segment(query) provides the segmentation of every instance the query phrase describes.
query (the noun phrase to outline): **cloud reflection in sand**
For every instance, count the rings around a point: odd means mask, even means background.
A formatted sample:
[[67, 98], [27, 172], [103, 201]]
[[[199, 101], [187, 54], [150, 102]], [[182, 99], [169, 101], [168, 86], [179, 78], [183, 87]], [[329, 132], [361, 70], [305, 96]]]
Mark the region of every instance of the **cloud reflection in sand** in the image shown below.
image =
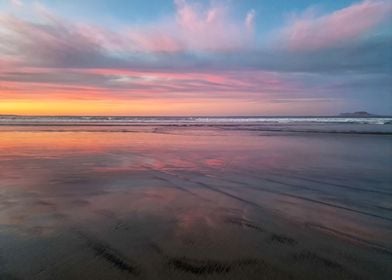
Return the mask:
[[[386, 143], [382, 138], [367, 140], [367, 136], [361, 136], [363, 142], [352, 142], [350, 147], [345, 144], [353, 140], [345, 135], [338, 141], [328, 136], [266, 136], [245, 132], [231, 132], [230, 137], [224, 132], [207, 129], [199, 135], [191, 128], [184, 128], [184, 133], [157, 133], [145, 131], [124, 133], [120, 132], [72, 132], [68, 131], [50, 132], [1, 132], [0, 147], [2, 154], [0, 161], [0, 245], [11, 238], [7, 248], [20, 251], [28, 239], [44, 244], [54, 238], [60, 238], [64, 242], [76, 245], [84, 240], [94, 251], [120, 267], [131, 267], [130, 263], [120, 260], [120, 254], [133, 259], [138, 251], [147, 265], [152, 254], [158, 254], [162, 260], [183, 255], [185, 259], [175, 257], [168, 262], [179, 270], [187, 267], [191, 272], [201, 265], [201, 271], [224, 271], [244, 266], [253, 266], [260, 254], [273, 258], [274, 254], [284, 257], [291, 250], [310, 250], [315, 247], [330, 246], [321, 239], [322, 234], [338, 237], [334, 248], [346, 240], [382, 250], [390, 250], [391, 242], [389, 232], [391, 220], [388, 208], [379, 207], [390, 194], [386, 186], [390, 176], [383, 164]], [[373, 170], [355, 160], [356, 152], [365, 143], [371, 145], [362, 156], [374, 165]], [[305, 256], [323, 262], [325, 257], [317, 257], [312, 253]], [[96, 239], [113, 246], [93, 245]], [[365, 179], [376, 179], [372, 184], [363, 185]], [[276, 244], [288, 248], [274, 251]], [[199, 261], [207, 255], [214, 260]], [[332, 175], [322, 177], [320, 173]], [[216, 260], [224, 261], [217, 265]]]

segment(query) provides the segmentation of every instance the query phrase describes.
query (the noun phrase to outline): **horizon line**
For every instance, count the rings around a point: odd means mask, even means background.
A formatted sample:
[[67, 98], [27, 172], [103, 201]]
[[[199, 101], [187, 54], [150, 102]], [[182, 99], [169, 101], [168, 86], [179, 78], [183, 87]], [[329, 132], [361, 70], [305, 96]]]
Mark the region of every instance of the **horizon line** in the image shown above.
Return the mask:
[[[21, 114], [0, 114], [0, 117], [113, 117], [144, 118], [239, 118], [243, 117], [250, 118], [261, 118], [266, 117], [264, 118], [285, 117], [295, 117], [299, 118], [310, 117], [392, 117], [392, 115], [381, 115], [369, 113], [366, 112], [366, 116], [354, 115], [358, 112], [352, 113], [342, 113], [334, 115], [33, 115], [25, 114], [27, 115]], [[353, 116], [345, 116], [345, 114], [351, 115]]]

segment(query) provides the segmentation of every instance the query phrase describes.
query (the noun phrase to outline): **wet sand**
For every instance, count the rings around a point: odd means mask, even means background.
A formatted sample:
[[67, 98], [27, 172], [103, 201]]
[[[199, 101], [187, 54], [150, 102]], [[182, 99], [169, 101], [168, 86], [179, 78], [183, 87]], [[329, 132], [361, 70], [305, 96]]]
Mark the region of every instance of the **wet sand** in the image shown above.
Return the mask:
[[256, 128], [199, 126], [150, 126], [128, 127], [2, 127], [0, 133], [0, 279], [389, 279], [392, 275], [392, 176], [390, 172], [392, 153], [391, 134], [312, 133], [297, 131], [262, 131]]

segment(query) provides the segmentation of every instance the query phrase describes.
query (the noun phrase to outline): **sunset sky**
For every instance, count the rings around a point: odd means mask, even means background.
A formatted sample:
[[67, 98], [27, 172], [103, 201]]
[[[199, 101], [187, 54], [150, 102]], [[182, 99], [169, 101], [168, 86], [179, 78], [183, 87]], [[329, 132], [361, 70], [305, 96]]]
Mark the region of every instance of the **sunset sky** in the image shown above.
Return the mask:
[[38, 1], [16, 0], [0, 0], [0, 114], [75, 115], [332, 115], [342, 112], [362, 110], [378, 114], [392, 114], [392, 0], [339, 1], [227, 0], [198, 1], [194, 0], [44, 0]]

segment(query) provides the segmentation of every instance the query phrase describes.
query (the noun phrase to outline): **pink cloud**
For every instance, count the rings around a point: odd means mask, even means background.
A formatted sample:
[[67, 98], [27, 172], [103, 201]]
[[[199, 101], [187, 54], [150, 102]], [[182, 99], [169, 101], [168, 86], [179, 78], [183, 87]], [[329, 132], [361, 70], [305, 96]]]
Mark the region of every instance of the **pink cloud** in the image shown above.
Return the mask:
[[38, 4], [31, 6], [24, 5], [21, 9], [28, 11], [32, 16], [28, 19], [23, 19], [16, 16], [0, 15], [0, 33], [2, 37], [0, 44], [0, 54], [2, 49], [14, 54], [26, 62], [39, 60], [43, 58], [48, 62], [59, 59], [66, 61], [76, 52], [80, 57], [96, 52], [105, 52], [111, 54], [127, 55], [137, 52], [151, 53], [170, 52], [226, 51], [247, 48], [252, 41], [255, 12], [252, 10], [241, 19], [234, 18], [229, 8], [216, 2], [211, 2], [207, 7], [184, 0], [175, 0], [176, 12], [170, 17], [147, 24], [123, 26], [114, 31], [105, 27], [77, 22], [71, 22], [59, 16], [42, 5]]
[[174, 18], [148, 26], [128, 27], [127, 36], [133, 44], [133, 48], [139, 51], [164, 52], [191, 51], [222, 51], [245, 48], [250, 44], [252, 39], [255, 13], [252, 9], [244, 18], [243, 21], [236, 20], [232, 17], [229, 7], [212, 2], [210, 6], [206, 7], [183, 0], [175, 0], [176, 12]]
[[288, 45], [291, 50], [312, 50], [330, 47], [359, 38], [372, 30], [386, 19], [391, 16], [392, 8], [391, 2], [382, 0], [366, 0], [326, 15], [318, 16], [311, 12], [295, 17], [283, 31], [281, 35]]
[[254, 12], [252, 12], [245, 17], [243, 22], [236, 21], [232, 19], [229, 8], [223, 5], [220, 5], [215, 2], [208, 9], [203, 9], [195, 4], [191, 4], [184, 0], [175, 0], [177, 10], [175, 28], [180, 34], [180, 39], [188, 48], [196, 50], [224, 50], [245, 47], [249, 44], [251, 37], [250, 31], [253, 27]]
[[98, 41], [94, 40], [80, 30], [74, 25], [55, 17], [47, 17], [43, 18], [38, 22], [32, 22], [8, 15], [0, 15], [0, 32], [2, 39], [0, 42], [0, 54], [3, 54], [10, 60], [18, 61], [26, 65], [49, 65], [53, 64], [62, 65], [66, 65], [71, 61], [80, 61], [91, 58], [91, 55], [97, 54], [102, 48]]
[[20, 7], [24, 5], [22, 1], [20, 0], [11, 0], [11, 4], [17, 7]]
[[261, 71], [189, 72], [170, 72], [115, 69], [71, 69], [67, 70], [59, 69], [27, 68], [20, 69], [16, 72], [12, 69], [0, 70], [1, 92], [0, 99], [39, 98], [47, 96], [54, 99], [63, 98], [98, 100], [110, 99], [114, 100], [155, 99], [153, 98], [188, 100], [204, 98], [214, 99], [218, 98], [243, 100], [265, 98], [281, 92], [291, 92], [296, 89], [300, 90], [301, 86], [279, 74]]

